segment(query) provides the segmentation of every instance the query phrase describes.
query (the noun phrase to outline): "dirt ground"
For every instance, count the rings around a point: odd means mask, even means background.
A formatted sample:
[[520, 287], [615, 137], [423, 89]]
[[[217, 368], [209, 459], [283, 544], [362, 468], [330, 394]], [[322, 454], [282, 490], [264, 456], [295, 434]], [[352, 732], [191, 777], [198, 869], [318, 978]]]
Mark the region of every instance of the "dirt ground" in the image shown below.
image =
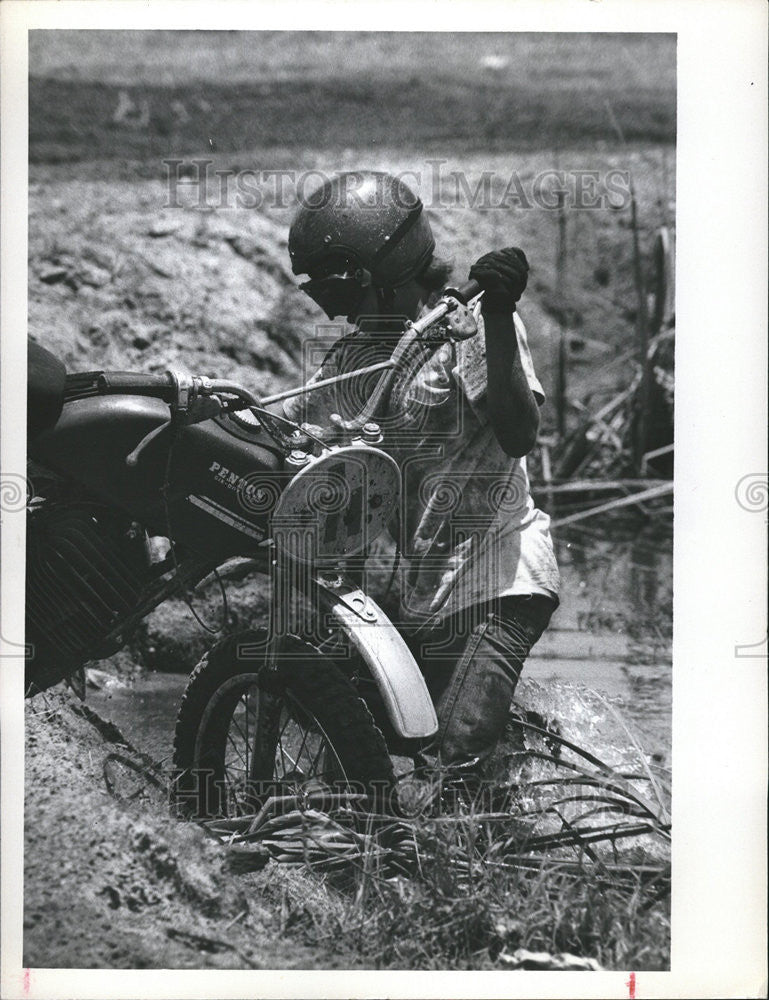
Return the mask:
[[[295, 201], [252, 208], [238, 205], [235, 187], [223, 197], [219, 183], [181, 182], [170, 195], [166, 178], [112, 179], [107, 164], [89, 164], [90, 177], [63, 165], [32, 166], [30, 173], [29, 277], [29, 335], [61, 356], [71, 370], [101, 368], [161, 371], [174, 366], [196, 373], [236, 378], [263, 395], [299, 383], [315, 366], [304, 361], [303, 344], [318, 336], [335, 337], [340, 332], [296, 286], [287, 255], [287, 232]], [[636, 313], [629, 211], [572, 212], [567, 221], [568, 269], [558, 280], [558, 220], [554, 211], [536, 207], [505, 210], [471, 208], [466, 192], [476, 190], [486, 170], [496, 172], [494, 198], [502, 198], [513, 163], [524, 192], [531, 192], [537, 176], [554, 165], [551, 155], [530, 153], [515, 157], [455, 155], [443, 170], [463, 176], [443, 182], [447, 204], [429, 210], [439, 252], [453, 260], [456, 276], [461, 279], [478, 256], [496, 246], [515, 244], [524, 247], [531, 265], [530, 283], [519, 311], [526, 324], [535, 365], [548, 394], [561, 322], [567, 322], [569, 421], [576, 419], [583, 405], [598, 407], [626, 383], [627, 368], [615, 362], [633, 346]], [[671, 216], [672, 151], [665, 147], [645, 147], [621, 152], [590, 153], [576, 149], [566, 155], [570, 170], [577, 172], [602, 164], [605, 170], [631, 171], [644, 220], [639, 238], [649, 254], [656, 227]], [[371, 166], [398, 170], [419, 169], [419, 160], [380, 150]], [[328, 172], [357, 165], [353, 153], [339, 160], [318, 152], [314, 169]], [[543, 433], [553, 428], [556, 410], [549, 402], [542, 412]], [[231, 159], [221, 157], [208, 171], [233, 169]]]
[[[351, 968], [359, 964], [354, 957], [309, 949], [286, 927], [280, 904], [281, 884], [273, 865], [261, 873], [236, 874], [229, 870], [221, 847], [209, 840], [199, 827], [171, 818], [162, 791], [108, 757], [124, 750], [122, 734], [67, 692], [39, 696], [27, 709], [26, 740], [24, 966], [42, 968]], [[109, 793], [104, 773], [111, 781], [113, 794]]]

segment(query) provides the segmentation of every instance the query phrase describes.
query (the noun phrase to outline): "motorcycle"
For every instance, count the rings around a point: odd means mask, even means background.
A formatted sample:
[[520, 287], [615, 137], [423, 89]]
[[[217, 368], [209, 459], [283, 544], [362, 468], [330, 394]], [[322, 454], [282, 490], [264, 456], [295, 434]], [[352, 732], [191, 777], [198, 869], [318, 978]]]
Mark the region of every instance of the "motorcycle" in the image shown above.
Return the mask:
[[[417, 353], [447, 340], [468, 338], [477, 331], [471, 307], [480, 287], [474, 282], [445, 290], [437, 305], [419, 320], [407, 324], [390, 359], [261, 399], [238, 383], [169, 370], [164, 375], [97, 371], [66, 374], [63, 364], [38, 345], [30, 344], [26, 612], [26, 684], [29, 697], [75, 675], [85, 663], [110, 656], [124, 645], [144, 617], [170, 597], [184, 594], [233, 559], [249, 559], [251, 571], [267, 576], [271, 586], [269, 628], [228, 634], [211, 648], [191, 674], [179, 709], [174, 742], [175, 792], [186, 813], [200, 817], [244, 814], [271, 796], [341, 785], [379, 796], [394, 785], [392, 754], [412, 755], [438, 730], [435, 710], [421, 672], [403, 636], [361, 586], [361, 568], [371, 543], [384, 532], [399, 506], [400, 471], [385, 449], [377, 418], [385, 409], [396, 378], [404, 373]], [[375, 372], [379, 381], [359, 413], [348, 420], [334, 413], [330, 428], [301, 427], [271, 407], [285, 399]], [[153, 539], [167, 539], [167, 552], [159, 557]]]

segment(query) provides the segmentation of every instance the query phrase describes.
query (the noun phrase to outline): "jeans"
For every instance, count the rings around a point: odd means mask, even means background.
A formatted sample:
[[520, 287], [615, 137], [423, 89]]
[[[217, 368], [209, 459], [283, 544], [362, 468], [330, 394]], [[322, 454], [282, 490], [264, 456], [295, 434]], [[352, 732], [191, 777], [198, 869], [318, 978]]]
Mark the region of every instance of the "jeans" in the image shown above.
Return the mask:
[[408, 641], [422, 669], [435, 704], [439, 722], [438, 734], [428, 752], [437, 756], [442, 764], [476, 764], [481, 768], [503, 734], [513, 696], [525, 659], [546, 628], [559, 602], [543, 595], [508, 596], [468, 609], [427, 633]]

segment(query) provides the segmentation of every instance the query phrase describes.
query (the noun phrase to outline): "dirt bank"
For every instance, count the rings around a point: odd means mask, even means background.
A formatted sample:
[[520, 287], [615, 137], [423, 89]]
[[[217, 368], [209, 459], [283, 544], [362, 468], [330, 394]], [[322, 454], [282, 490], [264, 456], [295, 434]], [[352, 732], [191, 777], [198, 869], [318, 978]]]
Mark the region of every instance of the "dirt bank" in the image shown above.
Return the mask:
[[[286, 927], [287, 913], [280, 905], [282, 879], [272, 866], [260, 873], [237, 875], [228, 870], [222, 848], [210, 842], [197, 826], [176, 821], [168, 813], [163, 791], [107, 757], [120, 750], [121, 734], [111, 726], [99, 727], [99, 718], [66, 692], [39, 697], [26, 710], [24, 965], [30, 967], [116, 968], [278, 968], [355, 967], [356, 959], [309, 949]], [[115, 795], [129, 795], [140, 793], [133, 801], [121, 802]], [[105, 781], [105, 764], [114, 792], [109, 794]]]
[[[428, 822], [415, 828], [424, 852], [419, 875], [382, 878], [355, 864], [337, 878], [270, 861], [261, 871], [248, 871], [195, 825], [170, 817], [164, 788], [167, 773], [123, 744], [122, 734], [102, 716], [64, 692], [39, 697], [27, 707], [24, 962], [25, 967], [310, 969], [323, 968], [499, 969], [513, 961], [513, 948], [535, 951], [545, 968], [558, 968], [562, 952], [611, 968], [659, 969], [667, 966], [669, 914], [665, 899], [647, 898], [640, 884], [630, 895], [589, 876], [565, 884], [557, 865], [528, 880], [522, 871], [479, 870], [476, 882], [464, 882], [435, 846], [452, 833]], [[624, 768], [640, 760], [615, 725], [613, 733], [598, 725], [594, 707], [567, 685], [545, 689], [527, 682], [526, 703], [558, 712], [568, 738], [587, 738], [591, 749]], [[630, 854], [607, 846], [607, 859], [635, 858], [665, 866], [664, 843], [639, 839]]]
[[[612, 172], [621, 189], [631, 175], [638, 199], [643, 251], [650, 255], [655, 229], [670, 216], [673, 194], [673, 152], [668, 146], [649, 146], [638, 149], [497, 154], [482, 156], [454, 153], [438, 166], [394, 150], [360, 151], [252, 151], [240, 157], [220, 157], [169, 187], [168, 170], [155, 161], [149, 178], [120, 178], [119, 165], [103, 161], [82, 169], [64, 165], [31, 167], [29, 241], [29, 333], [62, 356], [71, 368], [135, 368], [156, 371], [172, 366], [239, 379], [263, 393], [298, 382], [303, 366], [303, 343], [314, 336], [336, 337], [340, 332], [309, 299], [298, 292], [286, 249], [288, 227], [301, 187], [287, 183], [283, 202], [270, 181], [260, 182], [261, 205], [255, 206], [239, 194], [238, 171], [275, 169], [333, 171], [362, 166], [418, 173], [440, 253], [451, 257], [460, 278], [479, 255], [494, 247], [513, 244], [524, 247], [531, 265], [529, 286], [520, 307], [542, 383], [551, 389], [550, 371], [561, 322], [567, 325], [571, 350], [567, 393], [580, 404], [598, 403], [626, 381], [626, 367], [610, 364], [634, 343], [635, 305], [629, 206], [570, 212], [566, 221], [568, 268], [558, 279], [558, 213], [535, 202], [538, 179], [558, 165], [573, 198], [580, 171]], [[523, 204], [498, 207], [513, 183]], [[552, 406], [542, 411], [545, 430], [555, 420]], [[217, 179], [216, 171], [231, 171], [226, 182]]]

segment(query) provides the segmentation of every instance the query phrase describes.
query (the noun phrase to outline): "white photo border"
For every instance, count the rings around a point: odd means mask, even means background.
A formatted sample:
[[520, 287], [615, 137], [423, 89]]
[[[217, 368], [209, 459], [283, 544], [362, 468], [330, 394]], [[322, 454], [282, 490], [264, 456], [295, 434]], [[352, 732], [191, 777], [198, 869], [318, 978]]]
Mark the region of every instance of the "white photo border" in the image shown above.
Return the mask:
[[[6, 0], [0, 7], [1, 194], [1, 439], [2, 475], [24, 474], [27, 287], [27, 30], [34, 28], [70, 28], [331, 29], [442, 30], [672, 32], [678, 36], [676, 445], [674, 567], [673, 773], [674, 777], [673, 918], [671, 972], [639, 972], [634, 983], [637, 997], [766, 996], [766, 510], [747, 510], [735, 499], [745, 475], [766, 475], [767, 91], [767, 6], [760, 0], [603, 0], [453, 0], [449, 2], [349, 0], [255, 3], [110, 0]], [[24, 514], [4, 511], [2, 525], [0, 691], [2, 710], [2, 963], [0, 993], [6, 998], [269, 997], [627, 997], [628, 973], [395, 972], [275, 971], [23, 970], [21, 964], [23, 809], [23, 672], [18, 647], [23, 631]]]

